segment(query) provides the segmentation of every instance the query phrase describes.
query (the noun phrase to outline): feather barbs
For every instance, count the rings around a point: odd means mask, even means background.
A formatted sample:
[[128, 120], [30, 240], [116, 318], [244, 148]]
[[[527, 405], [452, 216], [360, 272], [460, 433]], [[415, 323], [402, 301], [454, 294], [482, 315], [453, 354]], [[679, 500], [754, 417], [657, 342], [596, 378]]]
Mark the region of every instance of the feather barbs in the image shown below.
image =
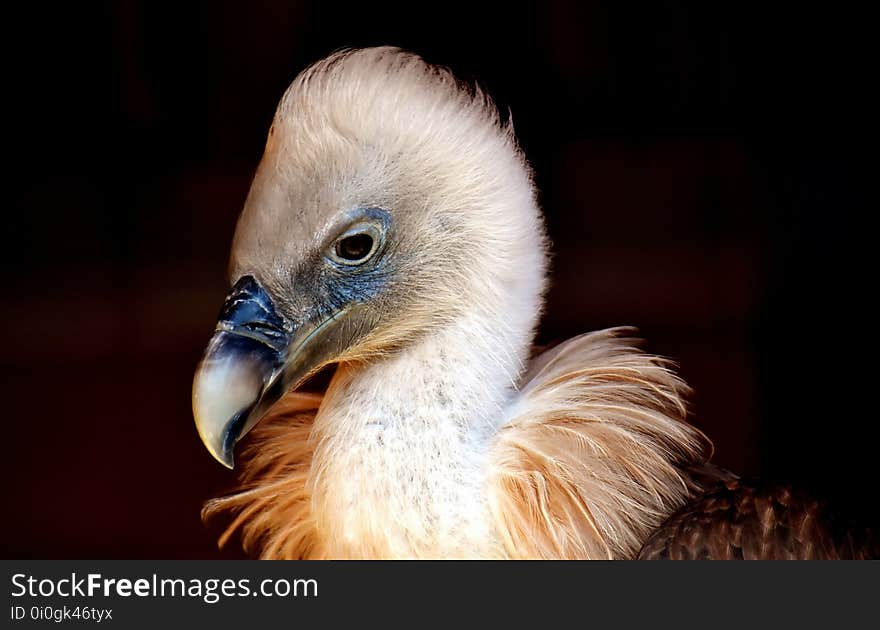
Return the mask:
[[521, 558], [628, 558], [637, 553], [646, 536], [695, 491], [685, 469], [705, 462], [710, 448], [707, 438], [687, 423], [684, 396], [688, 389], [662, 359], [639, 351], [624, 329], [613, 329], [576, 337], [538, 357], [523, 384], [523, 397], [507, 425], [501, 431], [491, 453], [489, 503], [497, 531], [509, 557]]

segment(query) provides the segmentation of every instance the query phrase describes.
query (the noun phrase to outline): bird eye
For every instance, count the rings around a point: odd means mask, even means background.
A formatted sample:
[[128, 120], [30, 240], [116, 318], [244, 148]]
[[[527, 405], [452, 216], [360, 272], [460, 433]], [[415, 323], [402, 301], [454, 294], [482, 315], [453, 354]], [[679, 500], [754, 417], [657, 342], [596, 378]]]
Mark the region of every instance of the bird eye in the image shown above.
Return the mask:
[[335, 245], [335, 252], [336, 256], [340, 261], [348, 264], [352, 264], [362, 262], [373, 252], [375, 241], [371, 235], [366, 233], [357, 233], [345, 237], [337, 241]]
[[337, 267], [342, 266], [354, 267], [359, 266], [376, 257], [384, 248], [386, 234], [390, 220], [387, 212], [377, 208], [355, 209], [348, 213], [349, 222], [347, 228], [339, 232], [324, 253], [325, 257]]

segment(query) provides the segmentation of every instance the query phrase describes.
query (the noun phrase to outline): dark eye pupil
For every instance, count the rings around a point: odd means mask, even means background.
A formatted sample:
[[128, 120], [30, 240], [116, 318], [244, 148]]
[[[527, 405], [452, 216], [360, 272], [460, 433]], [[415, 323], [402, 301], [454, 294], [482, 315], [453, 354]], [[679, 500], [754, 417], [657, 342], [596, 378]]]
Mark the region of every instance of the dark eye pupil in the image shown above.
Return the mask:
[[336, 255], [345, 260], [356, 261], [362, 259], [369, 253], [373, 245], [373, 240], [371, 236], [367, 234], [356, 234], [342, 239], [336, 243]]

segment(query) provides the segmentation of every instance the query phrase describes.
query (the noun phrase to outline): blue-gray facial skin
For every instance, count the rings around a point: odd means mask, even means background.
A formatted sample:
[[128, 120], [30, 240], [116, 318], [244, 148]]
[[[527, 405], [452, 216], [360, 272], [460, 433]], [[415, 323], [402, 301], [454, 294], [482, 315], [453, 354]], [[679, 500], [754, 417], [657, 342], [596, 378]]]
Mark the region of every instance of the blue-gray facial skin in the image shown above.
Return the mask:
[[[392, 217], [388, 211], [380, 208], [364, 208], [347, 212], [347, 227], [343, 228], [324, 251], [325, 271], [315, 280], [327, 290], [326, 297], [330, 303], [323, 305], [331, 310], [337, 310], [348, 304], [359, 302], [367, 302], [378, 297], [392, 273], [391, 254], [394, 248], [389, 246], [392, 234]], [[340, 256], [336, 251], [336, 246], [343, 241], [357, 235], [366, 235], [372, 240], [372, 246], [369, 252], [359, 260], [348, 260]]]
[[[350, 211], [332, 240], [317, 251], [295, 271], [289, 295], [274, 298], [256, 277], [245, 274], [236, 280], [220, 313], [217, 328], [197, 372], [194, 384], [194, 409], [201, 434], [213, 436], [209, 449], [225, 466], [232, 467], [234, 446], [288, 389], [295, 387], [322, 366], [333, 361], [372, 330], [379, 321], [381, 309], [374, 307], [393, 274], [391, 253], [392, 217], [388, 211], [376, 207]], [[218, 388], [211, 375], [222, 373], [253, 380], [259, 386], [246, 401], [240, 400], [216, 418], [196, 410], [200, 382]], [[228, 369], [236, 365], [238, 371]]]

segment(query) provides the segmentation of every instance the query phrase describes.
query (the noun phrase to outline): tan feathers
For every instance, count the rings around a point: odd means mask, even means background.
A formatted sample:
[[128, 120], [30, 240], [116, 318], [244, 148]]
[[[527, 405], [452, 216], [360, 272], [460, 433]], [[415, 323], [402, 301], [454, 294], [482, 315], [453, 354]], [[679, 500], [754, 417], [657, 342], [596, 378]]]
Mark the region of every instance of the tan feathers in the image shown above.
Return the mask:
[[[685, 423], [684, 384], [662, 359], [640, 352], [620, 328], [579, 336], [535, 358], [524, 380], [520, 397], [512, 404], [510, 418], [490, 446], [486, 493], [490, 524], [492, 557], [527, 558], [618, 558], [634, 556], [650, 532], [697, 490], [684, 469], [705, 462], [709, 444], [700, 432]], [[210, 502], [204, 512], [206, 518], [229, 510], [236, 515], [220, 544], [240, 527], [244, 548], [265, 558], [315, 558], [336, 556], [316, 528], [309, 483], [314, 445], [311, 433], [313, 414], [302, 410], [318, 400], [289, 394], [256, 431], [248, 453], [241, 493]]]
[[663, 360], [636, 350], [633, 339], [621, 338], [619, 328], [585, 335], [570, 340], [539, 357], [528, 373], [516, 414], [501, 431], [491, 453], [489, 499], [499, 537], [509, 558], [627, 558], [637, 553], [646, 536], [695, 491], [684, 468], [705, 461], [708, 442], [700, 432], [685, 423], [686, 410], [683, 397], [688, 389]]
[[307, 486], [311, 465], [313, 446], [310, 436], [314, 414], [320, 403], [321, 396], [294, 392], [284, 397], [272, 410], [271, 417], [267, 418], [254, 430], [250, 447], [244, 454], [246, 465], [241, 480], [241, 490], [235, 494], [208, 502], [202, 512], [203, 519], [208, 520], [220, 514], [231, 513], [235, 517], [226, 528], [218, 543], [220, 547], [224, 546], [232, 535], [240, 530], [242, 544], [245, 550], [262, 558], [295, 559], [322, 556], [312, 516], [311, 499]]

